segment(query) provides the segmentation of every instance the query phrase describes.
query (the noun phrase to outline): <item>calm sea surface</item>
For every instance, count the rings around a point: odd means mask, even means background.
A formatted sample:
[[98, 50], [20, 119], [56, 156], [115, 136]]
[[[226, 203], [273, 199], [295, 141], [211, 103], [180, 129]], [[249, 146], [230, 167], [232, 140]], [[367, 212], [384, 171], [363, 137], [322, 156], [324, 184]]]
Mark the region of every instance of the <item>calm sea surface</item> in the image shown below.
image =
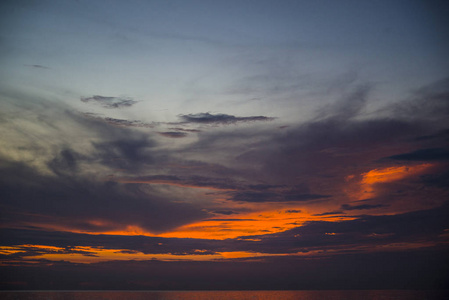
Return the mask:
[[152, 300], [206, 300], [238, 299], [265, 300], [279, 299], [286, 300], [356, 300], [432, 300], [449, 299], [447, 292], [439, 291], [421, 291], [370, 290], [366, 291], [25, 291], [4, 291], [0, 292], [0, 299], [35, 300], [63, 300], [67, 299], [74, 300], [82, 299], [93, 300], [103, 300], [107, 299], [116, 300], [141, 300], [145, 299]]

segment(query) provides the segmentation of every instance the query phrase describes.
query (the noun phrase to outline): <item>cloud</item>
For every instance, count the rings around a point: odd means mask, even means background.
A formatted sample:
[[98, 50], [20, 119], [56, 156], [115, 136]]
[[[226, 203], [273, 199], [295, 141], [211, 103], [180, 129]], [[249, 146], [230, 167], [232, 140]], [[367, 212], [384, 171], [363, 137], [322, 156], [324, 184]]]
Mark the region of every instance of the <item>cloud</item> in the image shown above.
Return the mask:
[[99, 104], [104, 107], [114, 109], [112, 108], [117, 108], [130, 107], [139, 102], [140, 101], [136, 101], [131, 98], [115, 97], [109, 97], [97, 95], [95, 95], [91, 97], [81, 97], [80, 100], [87, 103], [91, 102]]
[[430, 148], [426, 149], [420, 149], [412, 152], [394, 155], [387, 158], [395, 160], [412, 161], [445, 161], [449, 160], [449, 150], [442, 148]]
[[3, 204], [9, 207], [2, 212], [3, 222], [9, 226], [30, 225], [45, 228], [63, 228], [94, 232], [124, 230], [131, 225], [141, 228], [150, 232], [163, 232], [191, 222], [205, 218], [207, 214], [199, 208], [187, 203], [176, 203], [173, 194], [168, 194], [136, 184], [130, 185], [84, 177], [76, 174], [66, 174], [55, 176], [40, 174], [26, 166], [16, 163], [2, 162], [1, 175], [2, 188], [0, 192]]
[[132, 169], [136, 170], [154, 162], [154, 156], [151, 148], [156, 147], [156, 143], [145, 135], [137, 136], [121, 137], [123, 138], [108, 141], [92, 142], [92, 145], [96, 151], [94, 155], [99, 161], [101, 163], [108, 166], [113, 167], [123, 168], [128, 170]]
[[212, 212], [216, 214], [229, 215], [236, 214], [238, 213], [230, 210], [217, 210]]
[[127, 120], [107, 117], [103, 119], [106, 123], [116, 126], [132, 127], [151, 128], [158, 126], [158, 123], [153, 123], [149, 124], [138, 120]]
[[208, 188], [218, 190], [225, 190], [223, 191], [239, 189], [241, 186], [240, 184], [232, 180], [224, 178], [217, 178], [198, 176], [193, 175], [187, 176], [165, 175], [148, 175], [150, 176], [128, 177], [123, 177], [116, 179], [121, 182], [126, 183], [149, 183], [162, 184], [185, 187], [198, 188]]
[[342, 98], [334, 103], [325, 106], [318, 110], [317, 117], [319, 119], [347, 120], [360, 114], [365, 107], [367, 102], [368, 96], [372, 88], [370, 85], [367, 84], [363, 85], [359, 85], [357, 86], [347, 94], [342, 96]]
[[187, 136], [188, 134], [186, 132], [170, 131], [168, 132], [159, 132], [157, 133], [165, 137], [172, 138], [183, 138]]
[[355, 205], [343, 204], [342, 206], [341, 204], [341, 209], [346, 211], [357, 210], [367, 210], [379, 208], [384, 207], [386, 207], [386, 205], [380, 204], [376, 204], [372, 205], [368, 204]]
[[[23, 245], [28, 244], [61, 247], [80, 247], [84, 246], [99, 247], [106, 249], [119, 249], [127, 251], [138, 251], [146, 254], [179, 253], [190, 254], [201, 248], [207, 253], [248, 251], [269, 254], [310, 253], [311, 257], [329, 256], [324, 251], [334, 251], [334, 254], [344, 254], [350, 252], [368, 253], [375, 252], [377, 248], [384, 248], [389, 247], [390, 251], [403, 251], [401, 244], [412, 244], [419, 248], [445, 249], [444, 241], [449, 223], [447, 216], [449, 205], [446, 203], [437, 208], [394, 215], [366, 216], [359, 216], [352, 220], [338, 221], [310, 221], [292, 229], [278, 233], [240, 237], [235, 239], [215, 240], [184, 238], [168, 238], [141, 236], [105, 235], [97, 235], [52, 231], [46, 231], [35, 229], [9, 229], [5, 228], [0, 231], [3, 246]], [[210, 221], [226, 221], [233, 222], [249, 221], [253, 219], [219, 219], [210, 219]]]
[[189, 123], [210, 124], [234, 124], [240, 122], [266, 121], [270, 121], [275, 118], [263, 116], [237, 117], [232, 115], [222, 114], [198, 113], [197, 114], [179, 115], [180, 118], [185, 122]]
[[[285, 129], [224, 128], [201, 133], [193, 143], [170, 149], [152, 136], [158, 133], [134, 129], [137, 121], [86, 118], [67, 109], [46, 105], [33, 120], [31, 113], [25, 115], [30, 123], [45, 124], [46, 135], [36, 135], [32, 129], [5, 126], [29, 143], [14, 142], [10, 156], [4, 156], [0, 166], [0, 196], [3, 205], [2, 222], [11, 232], [2, 234], [3, 243], [33, 243], [59, 246], [74, 245], [150, 253], [195, 254], [198, 249], [208, 253], [247, 251], [254, 253], [308, 255], [322, 258], [354, 252], [367, 252], [388, 249], [395, 252], [401, 247], [435, 247], [445, 236], [447, 208], [443, 205], [447, 198], [447, 165], [440, 157], [421, 173], [390, 182], [384, 181], [374, 184], [369, 204], [357, 204], [363, 174], [377, 169], [384, 170], [401, 163], [405, 169], [416, 160], [440, 155], [444, 158], [444, 138], [436, 137], [448, 123], [444, 120], [414, 122], [413, 118], [376, 116], [360, 117], [369, 89], [357, 88], [347, 96], [352, 98], [328, 109], [325, 113], [302, 123], [292, 124]], [[302, 226], [282, 232], [224, 240], [168, 239], [134, 236], [75, 235], [62, 230], [98, 233], [124, 231], [167, 233], [185, 225], [194, 226], [197, 222], [203, 226], [205, 220], [227, 222], [234, 226], [256, 218], [253, 213], [274, 208]], [[189, 124], [231, 124], [235, 116], [207, 114], [203, 121], [185, 121]], [[31, 149], [35, 141], [44, 145], [38, 150], [29, 150], [33, 154], [26, 159], [12, 159], [25, 148]], [[345, 212], [359, 210], [367, 215], [351, 215], [344, 219]], [[380, 208], [390, 215], [368, 216]], [[43, 160], [45, 168], [32, 165], [35, 159]], [[52, 112], [64, 122], [50, 118]], [[190, 133], [181, 129], [167, 132]], [[345, 105], [350, 106], [348, 115], [344, 113]], [[417, 139], [425, 135], [433, 138]], [[193, 115], [200, 119], [205, 115]], [[107, 122], [118, 124], [111, 127]], [[310, 219], [323, 220], [303, 222]]]
[[446, 126], [437, 129], [447, 129], [447, 123], [445, 120], [449, 114], [449, 77], [443, 79], [417, 89], [411, 94], [409, 98], [384, 109], [385, 112], [397, 118], [401, 118], [415, 121], [416, 122], [423, 120], [427, 121], [433, 121], [437, 123], [436, 125], [444, 124]]
[[232, 193], [232, 197], [227, 200], [246, 202], [300, 202], [309, 201], [331, 197], [329, 195], [311, 194], [302, 194], [287, 192], [264, 192], [242, 191]]
[[34, 65], [26, 65], [24, 66], [40, 69], [52, 69], [50, 68], [42, 65], [36, 64], [32, 64]]
[[175, 128], [169, 128], [169, 130], [182, 131], [186, 132], [197, 133], [202, 132], [201, 130], [195, 129], [186, 129], [178, 127], [173, 127]]
[[332, 212], [327, 212], [316, 214], [313, 215], [315, 216], [328, 216], [337, 215], [346, 214], [342, 211], [330, 211]]
[[139, 120], [132, 120], [120, 119], [108, 117], [103, 117], [97, 114], [93, 113], [84, 113], [83, 115], [88, 118], [99, 121], [104, 122], [110, 125], [118, 127], [126, 127], [147, 128], [154, 128], [159, 126], [163, 123], [157, 122], [146, 123]]
[[338, 221], [314, 221], [306, 222], [301, 226], [279, 233], [264, 235], [246, 236], [239, 246], [240, 250], [251, 251], [259, 251], [265, 253], [294, 253], [303, 251], [326, 250], [332, 250], [342, 253], [350, 251], [357, 252], [374, 252], [376, 247], [383, 248], [389, 245], [391, 251], [402, 251], [402, 247], [395, 248], [396, 243], [403, 243], [425, 248], [429, 247], [444, 248], [441, 243], [445, 238], [446, 229], [449, 224], [447, 217], [449, 205], [446, 203], [436, 208], [394, 215], [366, 216], [358, 216], [354, 220]]

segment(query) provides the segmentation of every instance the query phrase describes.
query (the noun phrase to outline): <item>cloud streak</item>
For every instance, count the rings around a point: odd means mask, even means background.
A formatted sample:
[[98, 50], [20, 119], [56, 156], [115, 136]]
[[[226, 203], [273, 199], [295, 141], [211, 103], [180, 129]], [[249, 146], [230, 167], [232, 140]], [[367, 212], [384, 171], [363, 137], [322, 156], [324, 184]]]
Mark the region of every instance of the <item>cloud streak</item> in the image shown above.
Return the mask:
[[275, 118], [263, 116], [237, 117], [232, 115], [224, 114], [213, 114], [206, 112], [208, 113], [201, 113], [182, 115], [177, 116], [186, 123], [207, 124], [232, 124], [245, 122], [264, 121], [270, 121]]
[[95, 95], [91, 97], [82, 97], [79, 99], [83, 102], [88, 103], [93, 103], [98, 104], [105, 108], [112, 109], [130, 107], [139, 102], [140, 101], [133, 100], [132, 98], [116, 97], [108, 97], [99, 95]]

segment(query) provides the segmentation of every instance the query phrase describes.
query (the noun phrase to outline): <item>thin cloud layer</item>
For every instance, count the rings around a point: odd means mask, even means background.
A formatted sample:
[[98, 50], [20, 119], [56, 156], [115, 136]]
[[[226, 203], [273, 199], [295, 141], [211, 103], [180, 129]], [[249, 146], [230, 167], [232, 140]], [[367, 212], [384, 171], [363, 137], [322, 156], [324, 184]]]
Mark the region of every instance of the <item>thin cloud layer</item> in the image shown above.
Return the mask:
[[88, 103], [95, 103], [100, 105], [103, 107], [111, 109], [119, 108], [130, 107], [139, 102], [140, 101], [133, 100], [132, 98], [114, 97], [109, 97], [97, 95], [95, 95], [91, 97], [82, 97], [79, 99], [83, 102]]
[[189, 134], [185, 132], [173, 131], [169, 131], [167, 132], [157, 132], [161, 135], [165, 137], [172, 138], [183, 138], [187, 136]]
[[232, 115], [222, 114], [200, 113], [195, 114], [179, 115], [179, 117], [183, 121], [187, 123], [210, 124], [233, 124], [241, 122], [266, 121], [270, 121], [275, 118], [263, 116], [237, 117]]

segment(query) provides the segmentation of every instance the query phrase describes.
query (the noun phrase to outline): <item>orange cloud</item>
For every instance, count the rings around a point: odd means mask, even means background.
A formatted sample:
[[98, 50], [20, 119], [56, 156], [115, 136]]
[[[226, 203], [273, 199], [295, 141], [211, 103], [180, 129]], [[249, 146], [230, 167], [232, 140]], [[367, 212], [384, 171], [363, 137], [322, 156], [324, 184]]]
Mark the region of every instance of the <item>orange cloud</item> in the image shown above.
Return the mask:
[[[400, 180], [404, 178], [416, 175], [421, 173], [433, 165], [431, 164], [419, 164], [421, 165], [409, 166], [399, 166], [389, 167], [381, 169], [374, 169], [362, 174], [361, 173], [362, 179], [360, 182], [360, 186], [361, 194], [358, 195], [359, 200], [370, 198], [376, 195], [375, 188], [376, 184], [383, 183], [392, 182]], [[352, 179], [351, 177], [347, 177], [347, 179]]]

